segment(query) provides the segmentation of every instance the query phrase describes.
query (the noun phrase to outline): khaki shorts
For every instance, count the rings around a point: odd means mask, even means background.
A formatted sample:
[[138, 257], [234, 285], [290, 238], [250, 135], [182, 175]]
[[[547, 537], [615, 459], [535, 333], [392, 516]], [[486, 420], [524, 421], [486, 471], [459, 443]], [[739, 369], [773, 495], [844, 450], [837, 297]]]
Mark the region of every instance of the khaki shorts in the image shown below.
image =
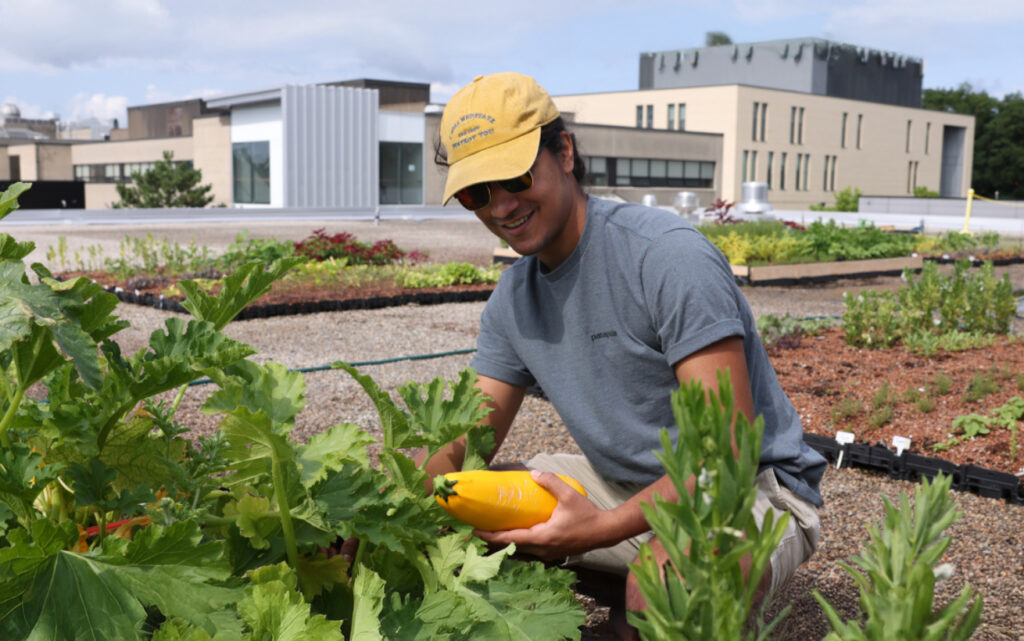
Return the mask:
[[[792, 577], [799, 566], [813, 555], [818, 545], [820, 528], [817, 507], [779, 484], [771, 468], [762, 471], [756, 478], [758, 491], [753, 510], [756, 521], [760, 527], [767, 510], [772, 509], [776, 521], [785, 511], [791, 515], [781, 542], [771, 557], [772, 581], [769, 595], [776, 594]], [[567, 475], [579, 481], [587, 491], [589, 497], [600, 509], [612, 509], [623, 503], [645, 487], [644, 484], [609, 482], [601, 478], [584, 456], [563, 454], [539, 454], [526, 463], [527, 468]], [[599, 549], [567, 558], [566, 565], [574, 565], [624, 576], [628, 573], [628, 564], [635, 562], [641, 544], [653, 539], [653, 532], [649, 531], [611, 547]]]

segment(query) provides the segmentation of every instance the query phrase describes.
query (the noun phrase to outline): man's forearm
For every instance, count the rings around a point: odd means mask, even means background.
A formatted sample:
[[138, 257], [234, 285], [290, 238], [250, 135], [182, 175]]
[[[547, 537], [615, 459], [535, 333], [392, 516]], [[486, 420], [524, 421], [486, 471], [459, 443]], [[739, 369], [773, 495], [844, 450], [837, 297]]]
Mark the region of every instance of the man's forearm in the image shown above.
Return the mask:
[[[602, 536], [610, 542], [606, 545], [610, 546], [648, 531], [650, 527], [640, 506], [644, 503], [653, 505], [655, 493], [667, 501], [674, 502], [678, 501], [678, 494], [672, 481], [666, 474], [640, 491], [624, 503], [609, 511], [606, 529]], [[692, 494], [695, 480], [692, 476], [686, 483], [687, 491]]]

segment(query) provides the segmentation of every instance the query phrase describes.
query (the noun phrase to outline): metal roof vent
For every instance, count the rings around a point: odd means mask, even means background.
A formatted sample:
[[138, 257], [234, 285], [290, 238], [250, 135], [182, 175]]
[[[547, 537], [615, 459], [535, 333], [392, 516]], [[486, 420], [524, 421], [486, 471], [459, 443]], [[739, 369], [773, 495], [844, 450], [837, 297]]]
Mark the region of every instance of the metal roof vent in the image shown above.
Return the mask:
[[768, 185], [764, 182], [743, 182], [742, 187], [742, 201], [736, 207], [739, 217], [746, 220], [767, 219], [774, 219], [769, 213], [773, 208], [768, 201]]

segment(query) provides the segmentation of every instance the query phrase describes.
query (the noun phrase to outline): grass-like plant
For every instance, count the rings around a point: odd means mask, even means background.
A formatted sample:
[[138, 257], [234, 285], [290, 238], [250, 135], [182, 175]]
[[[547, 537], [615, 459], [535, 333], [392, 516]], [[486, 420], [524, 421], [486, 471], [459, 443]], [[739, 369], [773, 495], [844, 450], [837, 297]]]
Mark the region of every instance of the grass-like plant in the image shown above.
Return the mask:
[[[786, 528], [789, 514], [775, 521], [769, 509], [760, 528], [751, 514], [757, 491], [755, 485], [763, 426], [761, 416], [751, 426], [741, 413], [736, 415], [735, 440], [738, 456], [734, 456], [730, 425], [734, 412], [733, 391], [727, 375], [719, 372], [719, 392], [706, 392], [700, 382], [685, 383], [672, 397], [672, 406], [679, 429], [678, 443], [674, 448], [666, 429], [661, 432], [663, 451], [657, 454], [680, 496], [678, 502], [669, 502], [656, 495], [653, 506], [644, 503], [643, 512], [670, 559], [663, 568], [655, 561], [649, 545], [643, 544], [634, 572], [649, 610], [629, 613], [629, 620], [644, 640], [721, 639], [740, 640], [765, 639], [785, 612], [761, 629], [750, 623], [756, 588]], [[740, 569], [740, 559], [749, 555], [751, 560], [748, 577]], [[692, 496], [685, 485], [692, 476], [697, 478]]]
[[963, 396], [964, 401], [970, 403], [974, 403], [985, 397], [998, 392], [999, 388], [994, 376], [991, 372], [982, 372], [972, 377]]
[[940, 373], [936, 374], [932, 380], [936, 392], [941, 395], [945, 395], [950, 393], [952, 388], [953, 380], [951, 376], [941, 371]]
[[952, 539], [943, 532], [961, 516], [948, 492], [952, 478], [939, 474], [932, 483], [925, 478], [916, 490], [913, 507], [905, 493], [901, 493], [898, 507], [884, 496], [885, 516], [881, 523], [869, 526], [868, 531], [870, 539], [864, 551], [852, 559], [852, 563], [839, 562], [857, 583], [863, 619], [843, 621], [829, 602], [816, 590], [814, 594], [824, 611], [833, 630], [824, 641], [885, 641], [897, 639], [909, 641], [964, 641], [970, 637], [980, 621], [983, 603], [968, 584], [958, 597], [942, 609], [933, 611], [935, 582], [952, 573], [952, 566], [938, 564]]

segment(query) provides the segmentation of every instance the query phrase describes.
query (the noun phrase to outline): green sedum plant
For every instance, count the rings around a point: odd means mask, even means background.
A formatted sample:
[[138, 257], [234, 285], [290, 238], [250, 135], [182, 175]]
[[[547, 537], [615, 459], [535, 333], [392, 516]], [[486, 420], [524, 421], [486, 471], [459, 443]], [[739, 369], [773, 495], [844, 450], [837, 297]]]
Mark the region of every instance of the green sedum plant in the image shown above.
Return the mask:
[[[650, 609], [627, 616], [644, 639], [660, 641], [678, 639], [765, 639], [784, 613], [760, 630], [750, 626], [750, 614], [758, 584], [788, 524], [788, 513], [776, 521], [769, 509], [760, 528], [751, 514], [757, 492], [755, 485], [763, 426], [760, 416], [751, 426], [741, 414], [736, 415], [735, 442], [739, 455], [734, 457], [730, 426], [734, 412], [732, 386], [726, 374], [718, 372], [719, 391], [707, 393], [698, 380], [684, 385], [672, 395], [672, 406], [679, 429], [678, 443], [673, 447], [667, 429], [661, 432], [663, 451], [657, 454], [679, 495], [679, 502], [671, 503], [656, 495], [653, 505], [641, 506], [652, 529], [667, 551], [670, 562], [660, 568], [647, 544], [641, 546], [638, 564], [631, 566]], [[740, 558], [751, 555], [749, 576], [745, 577], [740, 568]], [[692, 496], [685, 485], [692, 476], [697, 478]]]
[[885, 516], [881, 524], [868, 526], [869, 541], [864, 551], [849, 563], [839, 562], [857, 583], [863, 620], [843, 621], [830, 603], [817, 590], [813, 594], [822, 607], [833, 629], [824, 641], [878, 641], [896, 639], [911, 641], [963, 641], [970, 638], [980, 620], [983, 603], [967, 585], [956, 599], [938, 611], [934, 611], [934, 590], [936, 581], [952, 572], [952, 567], [938, 565], [951, 540], [944, 532], [960, 515], [949, 495], [951, 477], [939, 474], [932, 483], [925, 478], [915, 492], [914, 505], [902, 492], [898, 507], [884, 496]]

